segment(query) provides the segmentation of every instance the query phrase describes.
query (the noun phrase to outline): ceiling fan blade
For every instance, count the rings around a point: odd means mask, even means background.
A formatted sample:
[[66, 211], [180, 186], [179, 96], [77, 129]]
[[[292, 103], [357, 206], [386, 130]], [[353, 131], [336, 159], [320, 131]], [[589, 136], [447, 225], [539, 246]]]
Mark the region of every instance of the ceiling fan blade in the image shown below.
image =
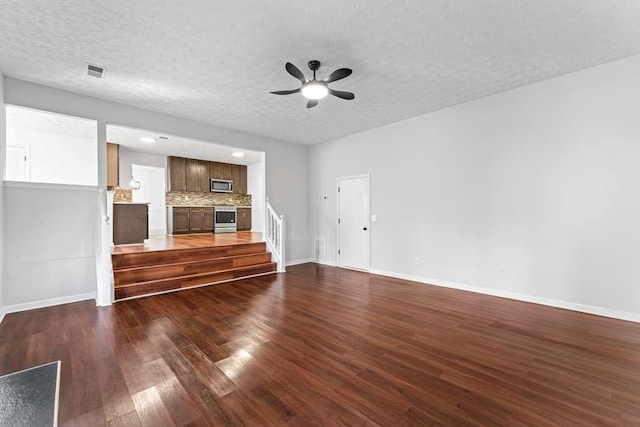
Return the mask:
[[286, 71], [291, 75], [299, 80], [303, 83], [307, 83], [307, 80], [302, 72], [296, 66], [291, 63], [287, 62], [285, 66]]
[[270, 92], [271, 94], [282, 95], [287, 95], [297, 93], [301, 91], [301, 87], [297, 89], [292, 90], [288, 90], [274, 91]]
[[315, 107], [317, 104], [318, 106], [318, 101], [316, 100], [309, 100], [307, 104], [307, 109]]
[[340, 91], [329, 89], [329, 93], [337, 97], [347, 100], [351, 100], [355, 99], [355, 95], [353, 93], [344, 91]]
[[352, 74], [352, 70], [348, 68], [341, 68], [331, 73], [330, 76], [323, 80], [327, 83], [328, 83], [340, 80], [345, 78]]

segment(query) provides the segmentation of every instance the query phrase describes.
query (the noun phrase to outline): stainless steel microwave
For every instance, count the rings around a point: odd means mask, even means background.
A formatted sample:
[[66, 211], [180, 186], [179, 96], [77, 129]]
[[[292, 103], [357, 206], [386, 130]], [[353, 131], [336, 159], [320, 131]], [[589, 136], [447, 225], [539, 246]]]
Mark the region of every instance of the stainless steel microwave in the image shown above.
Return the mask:
[[210, 182], [210, 192], [227, 193], [233, 193], [233, 182], [229, 180], [211, 179]]

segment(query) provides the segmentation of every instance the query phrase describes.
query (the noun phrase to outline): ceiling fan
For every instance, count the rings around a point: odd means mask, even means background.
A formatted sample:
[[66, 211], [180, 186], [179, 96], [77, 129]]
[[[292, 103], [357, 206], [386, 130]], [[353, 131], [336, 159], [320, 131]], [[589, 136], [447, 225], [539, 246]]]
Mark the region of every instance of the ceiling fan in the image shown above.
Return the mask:
[[291, 75], [301, 81], [302, 85], [300, 88], [291, 90], [273, 91], [269, 93], [280, 95], [287, 95], [301, 92], [303, 96], [308, 99], [307, 108], [313, 108], [318, 104], [318, 100], [324, 98], [329, 94], [347, 100], [353, 100], [356, 96], [350, 92], [334, 90], [328, 87], [328, 83], [343, 79], [352, 74], [352, 70], [348, 68], [341, 68], [333, 72], [327, 78], [320, 80], [316, 80], [316, 72], [320, 67], [321, 63], [317, 60], [308, 61], [308, 67], [313, 73], [313, 80], [308, 80], [300, 70], [296, 66], [291, 63], [287, 62], [285, 66], [286, 71]]

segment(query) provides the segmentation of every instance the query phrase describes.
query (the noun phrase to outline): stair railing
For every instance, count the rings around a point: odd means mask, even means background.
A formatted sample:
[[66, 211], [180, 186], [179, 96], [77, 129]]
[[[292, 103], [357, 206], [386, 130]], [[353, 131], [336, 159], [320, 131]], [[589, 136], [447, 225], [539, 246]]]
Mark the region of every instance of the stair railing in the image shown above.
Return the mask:
[[266, 205], [265, 240], [277, 264], [277, 272], [285, 272], [285, 223], [283, 215], [278, 215], [267, 198]]

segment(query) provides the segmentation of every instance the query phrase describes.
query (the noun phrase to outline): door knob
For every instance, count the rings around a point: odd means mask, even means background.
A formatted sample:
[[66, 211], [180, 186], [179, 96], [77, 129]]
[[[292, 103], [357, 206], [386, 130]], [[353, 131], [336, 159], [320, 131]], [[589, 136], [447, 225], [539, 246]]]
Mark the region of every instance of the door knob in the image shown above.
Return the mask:
[[364, 227], [363, 230], [366, 231], [367, 229], [367, 227]]

